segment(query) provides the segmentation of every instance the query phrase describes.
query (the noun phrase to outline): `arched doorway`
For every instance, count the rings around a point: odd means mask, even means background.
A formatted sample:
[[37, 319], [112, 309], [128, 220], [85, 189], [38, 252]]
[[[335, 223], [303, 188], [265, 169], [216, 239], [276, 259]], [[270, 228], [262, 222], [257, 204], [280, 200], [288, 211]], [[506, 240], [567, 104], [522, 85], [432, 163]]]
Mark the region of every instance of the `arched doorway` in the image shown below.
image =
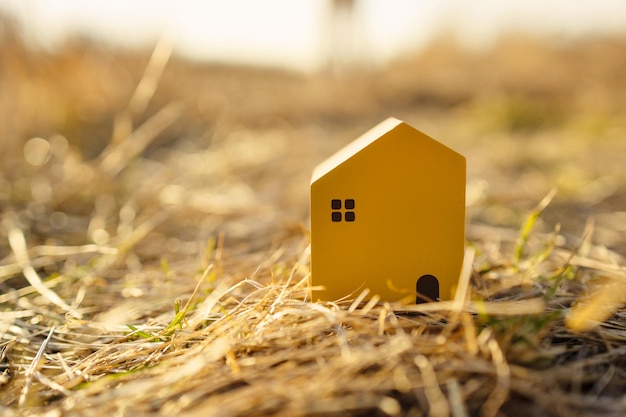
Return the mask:
[[439, 281], [435, 276], [427, 274], [420, 277], [417, 281], [416, 285], [417, 295], [416, 300], [416, 304], [425, 303], [431, 301], [439, 301]]

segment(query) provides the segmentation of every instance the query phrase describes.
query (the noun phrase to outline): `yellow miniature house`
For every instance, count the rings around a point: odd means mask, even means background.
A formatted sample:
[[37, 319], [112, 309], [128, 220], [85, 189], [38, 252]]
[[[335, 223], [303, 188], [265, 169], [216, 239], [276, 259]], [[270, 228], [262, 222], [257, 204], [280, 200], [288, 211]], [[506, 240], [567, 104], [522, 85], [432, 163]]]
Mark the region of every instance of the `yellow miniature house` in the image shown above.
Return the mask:
[[466, 163], [464, 157], [400, 120], [389, 118], [316, 167], [311, 182], [311, 276], [314, 287], [323, 286], [325, 290], [315, 291], [314, 297], [326, 300], [337, 300], [369, 288], [371, 294], [379, 294], [382, 301], [420, 302], [452, 299], [463, 262], [464, 246]]

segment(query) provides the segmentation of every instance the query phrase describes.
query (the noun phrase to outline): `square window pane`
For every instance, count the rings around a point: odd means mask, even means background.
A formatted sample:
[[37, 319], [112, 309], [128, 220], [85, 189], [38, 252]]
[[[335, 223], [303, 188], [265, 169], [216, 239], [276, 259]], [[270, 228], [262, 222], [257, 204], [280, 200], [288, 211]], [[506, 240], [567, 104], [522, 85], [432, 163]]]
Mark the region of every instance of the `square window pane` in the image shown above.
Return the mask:
[[341, 209], [341, 207], [342, 203], [340, 199], [332, 199], [331, 202], [331, 207], [333, 210], [337, 210]]
[[346, 199], [345, 202], [345, 209], [351, 210], [355, 208], [355, 200], [353, 199]]
[[332, 222], [341, 222], [342, 220], [342, 216], [341, 212], [332, 212], [332, 218], [331, 216]]
[[349, 211], [345, 213], [345, 221], [348, 222], [354, 222], [355, 220], [355, 212]]

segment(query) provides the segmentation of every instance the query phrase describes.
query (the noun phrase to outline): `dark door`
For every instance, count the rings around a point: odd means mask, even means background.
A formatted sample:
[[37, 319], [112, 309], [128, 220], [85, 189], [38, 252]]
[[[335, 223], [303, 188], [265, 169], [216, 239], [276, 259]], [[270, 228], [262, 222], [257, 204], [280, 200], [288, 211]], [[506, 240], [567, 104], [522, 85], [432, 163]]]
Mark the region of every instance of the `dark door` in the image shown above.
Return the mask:
[[423, 275], [417, 280], [416, 287], [417, 292], [416, 303], [417, 304], [433, 301], [439, 301], [439, 281], [435, 276], [431, 275]]

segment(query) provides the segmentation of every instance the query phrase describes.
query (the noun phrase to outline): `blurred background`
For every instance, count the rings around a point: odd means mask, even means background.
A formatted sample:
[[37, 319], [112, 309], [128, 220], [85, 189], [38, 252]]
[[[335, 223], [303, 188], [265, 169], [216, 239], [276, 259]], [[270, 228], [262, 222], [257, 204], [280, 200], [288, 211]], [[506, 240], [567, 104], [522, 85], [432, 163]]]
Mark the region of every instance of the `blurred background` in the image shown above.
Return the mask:
[[342, 52], [336, 59], [355, 60], [363, 64], [382, 64], [403, 54], [414, 52], [441, 35], [452, 34], [465, 47], [479, 49], [491, 46], [502, 33], [521, 32], [570, 40], [582, 36], [605, 34], [623, 34], [626, 26], [626, 6], [620, 0], [605, 0], [592, 4], [582, 1], [555, 0], [548, 3], [536, 0], [499, 2], [491, 0], [478, 0], [470, 4], [459, 0], [423, 1], [389, 0], [303, 0], [296, 3], [288, 0], [267, 0], [260, 2], [237, 0], [227, 2], [186, 0], [174, 3], [163, 0], [138, 0], [131, 2], [111, 2], [100, 0], [67, 0], [60, 2], [52, 0], [2, 0], [0, 9], [18, 21], [24, 37], [28, 42], [49, 49], [57, 48], [70, 37], [79, 35], [106, 42], [117, 47], [149, 47], [164, 34], [174, 39], [177, 54], [194, 60], [272, 66], [308, 71], [315, 71], [326, 65], [330, 54]]
[[623, 255], [625, 251], [626, 199], [623, 163], [626, 157], [626, 9], [624, 1], [495, 1], [311, 0], [154, 1], [2, 0], [0, 4], [0, 197], [4, 230], [15, 224], [28, 231], [29, 243], [117, 244], [137, 232], [140, 224], [151, 224], [152, 239], [139, 243], [135, 264], [160, 257], [197, 254], [206, 240], [221, 234], [243, 252], [286, 242], [291, 237], [301, 240], [307, 226], [309, 176], [314, 166], [387, 116], [396, 116], [464, 154], [468, 160], [468, 238], [511, 241], [507, 228], [518, 228], [529, 210], [555, 187], [559, 191], [540, 224], [547, 233], [560, 223], [565, 245], [576, 247], [585, 230], [593, 229], [594, 240]]

